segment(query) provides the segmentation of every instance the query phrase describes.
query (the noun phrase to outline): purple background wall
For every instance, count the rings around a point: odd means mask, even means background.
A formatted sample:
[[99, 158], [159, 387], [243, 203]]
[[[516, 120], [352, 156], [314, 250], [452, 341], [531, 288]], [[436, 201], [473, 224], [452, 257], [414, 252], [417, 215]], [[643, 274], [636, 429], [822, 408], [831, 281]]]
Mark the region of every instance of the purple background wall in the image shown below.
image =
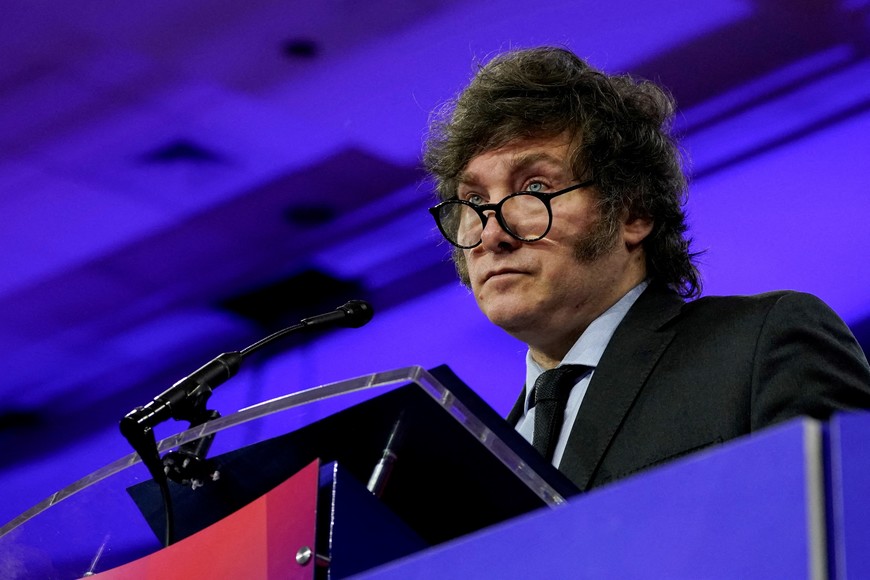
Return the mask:
[[[611, 72], [630, 72], [669, 85], [682, 109], [677, 123], [691, 161], [692, 187], [689, 216], [709, 295], [795, 288], [820, 295], [850, 324], [867, 349], [870, 337], [870, 271], [866, 246], [870, 144], [870, 2], [863, 0], [716, 0], [701, 3], [625, 0], [606, 2], [437, 1], [309, 2], [155, 1], [141, 7], [111, 2], [3, 1], [0, 23], [0, 359], [0, 523], [129, 450], [116, 428], [118, 419], [221, 351], [239, 349], [282, 326], [356, 298], [370, 299], [378, 313], [369, 326], [291, 342], [260, 357], [214, 395], [213, 405], [224, 414], [257, 401], [325, 382], [410, 365], [448, 364], [500, 412], [506, 412], [521, 382], [524, 347], [485, 322], [467, 291], [458, 286], [427, 212], [431, 194], [418, 168], [428, 112], [459, 90], [472, 72], [472, 63], [507, 47], [562, 44]], [[299, 420], [316, 419], [327, 407], [306, 409]]]

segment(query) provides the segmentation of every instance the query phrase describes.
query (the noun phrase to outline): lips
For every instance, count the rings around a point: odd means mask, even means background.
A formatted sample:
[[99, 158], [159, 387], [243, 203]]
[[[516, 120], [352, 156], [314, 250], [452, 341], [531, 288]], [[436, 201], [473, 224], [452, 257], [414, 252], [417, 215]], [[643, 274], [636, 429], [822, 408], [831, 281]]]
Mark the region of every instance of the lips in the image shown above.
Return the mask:
[[501, 269], [494, 270], [485, 274], [482, 281], [486, 282], [494, 278], [501, 276], [513, 274], [525, 274], [525, 271], [513, 268], [499, 268]]

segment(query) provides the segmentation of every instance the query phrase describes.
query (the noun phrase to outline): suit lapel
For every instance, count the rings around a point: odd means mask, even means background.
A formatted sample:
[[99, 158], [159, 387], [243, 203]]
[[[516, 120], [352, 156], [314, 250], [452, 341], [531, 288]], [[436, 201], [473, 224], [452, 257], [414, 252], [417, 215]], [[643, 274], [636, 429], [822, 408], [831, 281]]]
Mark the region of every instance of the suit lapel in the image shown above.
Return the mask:
[[684, 303], [673, 291], [652, 284], [637, 300], [618, 327], [597, 366], [569, 437], [563, 459], [559, 467], [581, 490], [587, 489], [604, 457], [609, 446], [656, 363], [675, 335], [672, 330], [662, 330], [662, 326], [679, 314]]
[[525, 405], [526, 390], [524, 386], [517, 400], [508, 415], [506, 420], [511, 426], [515, 427], [522, 416], [524, 411]]

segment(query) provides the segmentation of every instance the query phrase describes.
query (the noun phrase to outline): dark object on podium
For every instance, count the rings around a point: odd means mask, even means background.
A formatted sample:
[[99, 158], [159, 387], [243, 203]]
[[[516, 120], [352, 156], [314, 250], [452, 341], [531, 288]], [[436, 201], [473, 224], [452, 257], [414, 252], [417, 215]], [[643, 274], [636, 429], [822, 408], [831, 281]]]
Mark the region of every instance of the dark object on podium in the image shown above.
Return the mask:
[[[578, 489], [544, 459], [445, 365], [429, 371], [447, 390], [446, 397], [455, 399], [463, 413], [448, 412], [446, 407], [453, 407], [451, 401], [437, 400], [420, 385], [408, 384], [287, 434], [212, 458], [213, 466], [220, 471], [220, 479], [195, 490], [172, 483], [177, 539], [181, 539], [211, 525], [269, 491], [313, 461], [333, 462], [364, 486], [389, 447], [393, 459], [387, 480], [378, 491], [380, 501], [428, 545], [435, 545], [547, 505], [550, 501], [518, 476], [518, 471], [533, 472], [563, 499], [576, 493]], [[158, 537], [162, 537], [164, 524], [160, 494], [154, 482], [146, 482], [128, 490]], [[468, 422], [479, 425], [509, 453], [496, 454], [465, 426]], [[497, 455], [510, 455], [508, 463]], [[400, 424], [400, 435], [396, 435], [397, 420]]]

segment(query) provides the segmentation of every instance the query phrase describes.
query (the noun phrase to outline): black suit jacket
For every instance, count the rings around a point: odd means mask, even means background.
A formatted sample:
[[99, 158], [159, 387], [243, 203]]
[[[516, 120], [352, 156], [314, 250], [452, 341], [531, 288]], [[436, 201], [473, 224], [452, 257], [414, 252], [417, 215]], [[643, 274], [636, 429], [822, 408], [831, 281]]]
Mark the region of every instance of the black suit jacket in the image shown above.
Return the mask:
[[[689, 453], [803, 414], [826, 419], [834, 410], [870, 408], [870, 368], [863, 352], [844, 322], [817, 297], [795, 292], [774, 292], [748, 297], [708, 297], [687, 303], [669, 289], [653, 284], [639, 297], [616, 330], [595, 371], [571, 432], [559, 469], [584, 491]], [[523, 411], [524, 392], [507, 418], [515, 426]]]

